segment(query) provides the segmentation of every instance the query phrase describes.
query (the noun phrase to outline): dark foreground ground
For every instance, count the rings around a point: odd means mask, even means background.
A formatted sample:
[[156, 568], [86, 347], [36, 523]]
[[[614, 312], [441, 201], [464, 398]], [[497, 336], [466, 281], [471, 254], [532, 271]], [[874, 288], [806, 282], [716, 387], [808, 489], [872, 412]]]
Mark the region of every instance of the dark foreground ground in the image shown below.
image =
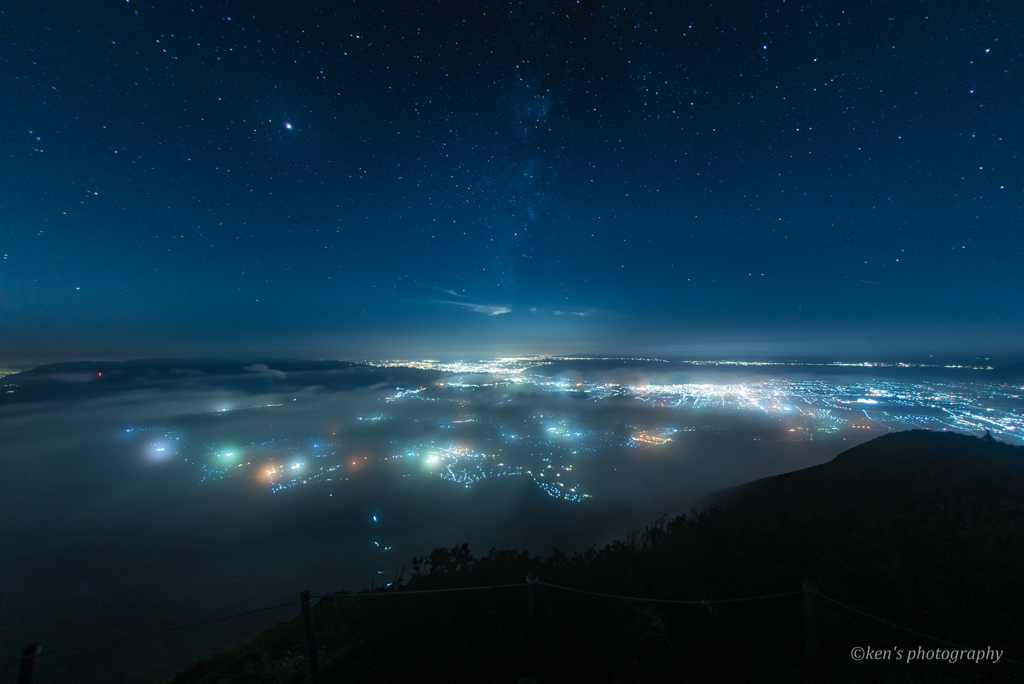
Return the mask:
[[[544, 582], [598, 592], [647, 598], [719, 600], [799, 590], [806, 579], [822, 594], [863, 611], [966, 648], [1004, 651], [1000, 662], [905, 662], [909, 651], [954, 648], [880, 623], [818, 597], [814, 602], [816, 641], [812, 659], [819, 682], [901, 682], [1024, 681], [1024, 653], [1024, 449], [961, 435], [915, 431], [884, 436], [843, 453], [827, 464], [767, 479], [724, 493], [720, 505], [691, 515], [659, 521], [626, 540], [571, 556], [555, 551], [543, 559], [514, 551], [495, 551], [475, 558], [467, 548], [439, 549], [411, 563], [390, 589], [321, 599], [314, 608], [323, 682], [515, 682], [528, 677], [540, 682], [718, 682], [807, 681], [808, 639], [805, 598], [802, 594], [711, 606], [638, 603], [538, 587], [535, 617], [530, 619], [526, 587], [403, 596], [403, 591], [522, 583], [533, 572]], [[194, 665], [174, 677], [175, 684], [246, 682], [301, 682], [307, 679], [302, 622], [297, 619], [273, 627], [245, 646]], [[855, 661], [850, 655], [855, 646], [890, 652], [879, 661]]]

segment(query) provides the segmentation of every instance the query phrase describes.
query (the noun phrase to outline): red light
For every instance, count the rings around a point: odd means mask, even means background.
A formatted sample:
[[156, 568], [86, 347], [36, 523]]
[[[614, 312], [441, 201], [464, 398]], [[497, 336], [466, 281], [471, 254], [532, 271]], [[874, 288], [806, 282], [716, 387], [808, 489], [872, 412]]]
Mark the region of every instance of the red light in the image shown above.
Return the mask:
[[102, 373], [101, 372], [97, 374], [99, 375], [97, 376], [102, 377]]

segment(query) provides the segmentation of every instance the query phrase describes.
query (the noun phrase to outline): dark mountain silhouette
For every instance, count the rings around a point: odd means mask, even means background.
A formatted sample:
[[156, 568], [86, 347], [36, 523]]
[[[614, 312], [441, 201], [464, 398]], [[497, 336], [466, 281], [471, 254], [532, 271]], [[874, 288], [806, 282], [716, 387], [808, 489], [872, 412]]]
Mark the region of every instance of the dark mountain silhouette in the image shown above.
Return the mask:
[[[952, 648], [850, 612], [819, 597], [815, 601], [818, 681], [1020, 681], [1024, 668], [1005, 659], [1024, 660], [1024, 598], [1019, 577], [1024, 564], [1024, 450], [991, 440], [949, 433], [912, 431], [884, 436], [844, 452], [827, 464], [761, 480], [721, 493], [718, 504], [696, 513], [658, 521], [624, 540], [571, 555], [556, 551], [541, 559], [524, 552], [494, 550], [475, 558], [466, 546], [436, 550], [413, 561], [390, 588], [322, 599], [314, 609], [324, 681], [383, 682], [408, 681], [515, 682], [526, 676], [541, 682], [641, 682], [806, 681], [805, 611], [803, 595], [704, 606], [635, 603], [538, 587], [537, 616], [528, 618], [526, 588], [400, 596], [402, 591], [520, 583], [532, 572], [544, 582], [611, 594], [668, 599], [726, 599], [793, 591], [808, 579], [821, 594], [906, 627], [969, 647], [1003, 650], [1002, 662], [854, 662], [849, 653], [857, 646], [881, 649]], [[299, 682], [305, 677], [302, 622], [297, 619], [272, 627], [246, 646], [193, 665], [172, 680], [177, 684], [205, 682]]]

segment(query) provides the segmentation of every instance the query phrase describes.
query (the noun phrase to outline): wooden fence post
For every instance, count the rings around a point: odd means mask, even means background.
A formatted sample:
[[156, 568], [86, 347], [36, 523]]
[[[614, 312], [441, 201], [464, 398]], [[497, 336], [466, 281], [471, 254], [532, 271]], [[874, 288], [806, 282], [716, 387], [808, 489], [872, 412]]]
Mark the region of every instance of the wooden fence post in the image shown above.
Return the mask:
[[31, 684], [34, 676], [36, 658], [41, 652], [41, 645], [37, 643], [33, 643], [25, 646], [21, 652], [17, 682], [20, 684]]
[[300, 593], [300, 603], [305, 634], [306, 650], [310, 681], [314, 684], [319, 684], [320, 680], [318, 662], [318, 657], [310, 594], [310, 590], [305, 590]]
[[530, 573], [526, 579], [528, 586], [528, 599], [529, 617], [531, 620], [535, 618], [536, 612], [536, 605], [537, 601], [536, 597], [537, 593], [537, 583], [539, 580], [537, 575]]
[[818, 643], [816, 612], [814, 596], [815, 588], [809, 580], [805, 580], [803, 584], [804, 598], [804, 610], [806, 653], [806, 675], [808, 684], [817, 684], [817, 665]]

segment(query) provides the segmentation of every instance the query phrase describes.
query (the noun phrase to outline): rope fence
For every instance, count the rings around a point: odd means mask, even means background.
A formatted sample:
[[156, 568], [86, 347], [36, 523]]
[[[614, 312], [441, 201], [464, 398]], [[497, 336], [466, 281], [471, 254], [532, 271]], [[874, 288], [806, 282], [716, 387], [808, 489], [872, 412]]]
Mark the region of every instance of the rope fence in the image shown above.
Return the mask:
[[[960, 650], [971, 650], [964, 646], [905, 627], [879, 617], [860, 610], [815, 591], [813, 593], [817, 596], [833, 603], [845, 609], [872, 619], [889, 626], [918, 636], [951, 646]], [[999, 660], [1004, 661], [1020, 665], [1024, 665], [1024, 661], [1020, 661], [1004, 657]]]
[[[312, 599], [317, 598], [323, 601], [492, 590], [527, 587], [530, 620], [535, 619], [537, 611], [537, 587], [542, 586], [561, 591], [610, 599], [634, 602], [702, 606], [711, 612], [713, 605], [765, 600], [800, 595], [805, 597], [805, 629], [807, 633], [808, 681], [816, 681], [814, 661], [817, 648], [814, 597], [820, 598], [844, 609], [899, 630], [964, 651], [973, 650], [955, 643], [905, 627], [854, 607], [819, 592], [806, 582], [802, 589], [791, 591], [736, 598], [716, 599], [668, 599], [611, 594], [580, 589], [540, 581], [536, 576], [530, 575], [525, 583], [421, 590], [374, 591], [346, 594], [311, 595], [309, 591], [301, 591], [299, 600], [273, 605], [230, 615], [190, 623], [120, 638], [53, 651], [43, 652], [39, 643], [28, 644], [22, 650], [19, 662], [18, 684], [31, 684], [37, 659], [44, 656], [52, 656], [123, 643], [138, 639], [197, 627], [278, 609], [300, 605], [305, 630], [307, 658], [311, 681], [318, 684], [318, 654], [312, 616]], [[998, 660], [1024, 666], [1022, 661], [1003, 657]]]
[[529, 582], [512, 584], [471, 587], [451, 588], [427, 590], [398, 590], [390, 592], [385, 591], [345, 594], [312, 595], [311, 598], [317, 598], [330, 600], [348, 598], [364, 598], [384, 596], [420, 594], [431, 593], [459, 592], [494, 589], [499, 589], [529, 586]]
[[551, 588], [583, 594], [630, 601], [673, 604], [695, 605], [708, 606], [713, 604], [752, 601], [771, 598], [803, 594], [805, 590], [799, 590], [758, 596], [728, 599], [702, 600], [682, 600], [624, 596], [584, 590], [537, 581], [537, 584]]

